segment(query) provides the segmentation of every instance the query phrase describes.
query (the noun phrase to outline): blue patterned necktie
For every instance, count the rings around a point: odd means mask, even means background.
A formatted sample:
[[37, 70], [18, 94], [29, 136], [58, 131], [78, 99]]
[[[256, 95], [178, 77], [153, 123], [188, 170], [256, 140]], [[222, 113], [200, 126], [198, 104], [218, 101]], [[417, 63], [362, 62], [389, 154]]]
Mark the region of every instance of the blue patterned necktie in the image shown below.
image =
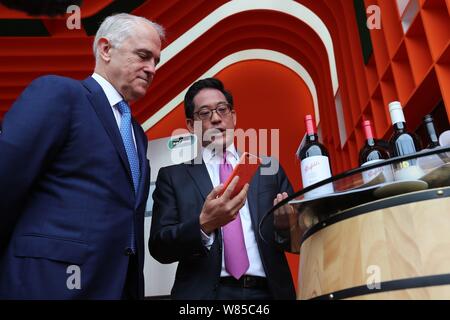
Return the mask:
[[118, 103], [118, 109], [121, 114], [120, 134], [121, 134], [126, 152], [128, 159], [132, 176], [135, 194], [137, 192], [139, 184], [140, 174], [139, 160], [133, 139], [131, 121], [131, 112], [129, 107], [127, 103], [123, 100]]
[[[127, 103], [122, 100], [117, 105], [118, 109], [121, 114], [120, 134], [121, 134], [128, 160], [132, 176], [133, 183], [135, 194], [137, 194], [139, 184], [140, 176], [140, 171], [139, 160], [136, 148], [133, 140], [131, 120], [131, 112], [129, 107]], [[135, 240], [134, 223], [132, 223], [130, 239], [130, 249], [135, 253]]]

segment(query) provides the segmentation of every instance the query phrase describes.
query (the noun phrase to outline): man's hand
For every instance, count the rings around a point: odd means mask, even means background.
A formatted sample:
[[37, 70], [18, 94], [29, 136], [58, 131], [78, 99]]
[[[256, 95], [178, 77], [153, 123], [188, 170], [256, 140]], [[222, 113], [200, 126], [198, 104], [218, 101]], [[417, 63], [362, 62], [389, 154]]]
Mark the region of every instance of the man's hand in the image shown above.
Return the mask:
[[249, 188], [249, 183], [245, 184], [244, 188], [232, 199], [230, 197], [240, 177], [235, 177], [224, 192], [222, 196], [218, 197], [217, 196], [223, 188], [222, 184], [213, 189], [207, 197], [203, 206], [200, 216], [200, 224], [202, 231], [209, 235], [214, 230], [227, 224], [236, 218], [238, 211], [244, 206]]
[[[299, 219], [297, 212], [291, 204], [286, 204], [274, 211], [274, 224], [275, 230], [277, 235], [283, 238], [288, 241], [289, 245], [290, 246], [284, 249], [295, 253], [300, 253], [300, 239], [303, 233], [307, 229], [299, 225], [298, 219]], [[284, 192], [282, 194], [278, 194], [273, 202], [274, 206], [278, 204], [282, 201], [288, 197], [288, 193]]]
[[[297, 216], [293, 207], [289, 204], [285, 204], [279, 208], [274, 211], [274, 225], [276, 229], [281, 230], [287, 230], [297, 225]], [[276, 205], [288, 197], [288, 195], [285, 191], [281, 194], [277, 194], [277, 196], [274, 200], [273, 203], [274, 207]]]

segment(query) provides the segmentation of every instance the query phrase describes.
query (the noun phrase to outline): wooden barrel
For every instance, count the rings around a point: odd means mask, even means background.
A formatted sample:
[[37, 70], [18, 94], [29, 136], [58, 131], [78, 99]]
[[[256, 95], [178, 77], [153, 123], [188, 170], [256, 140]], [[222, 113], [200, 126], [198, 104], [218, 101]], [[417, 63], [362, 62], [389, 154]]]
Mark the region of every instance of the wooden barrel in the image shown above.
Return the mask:
[[302, 239], [300, 255], [298, 299], [450, 299], [450, 187], [416, 192], [384, 199], [359, 206], [340, 213], [311, 228]]

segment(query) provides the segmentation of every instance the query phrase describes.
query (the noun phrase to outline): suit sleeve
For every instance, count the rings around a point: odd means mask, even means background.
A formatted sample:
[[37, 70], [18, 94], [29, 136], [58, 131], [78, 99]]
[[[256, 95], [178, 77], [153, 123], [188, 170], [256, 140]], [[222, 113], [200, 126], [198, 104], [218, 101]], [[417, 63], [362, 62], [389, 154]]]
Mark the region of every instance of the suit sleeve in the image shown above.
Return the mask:
[[294, 192], [293, 188], [283, 168], [279, 164], [279, 169], [277, 177], [278, 184], [280, 192], [278, 193], [286, 192], [289, 196], [293, 194]]
[[23, 204], [26, 196], [33, 184], [40, 175], [44, 174], [44, 170], [63, 143], [68, 131], [69, 113], [70, 90], [66, 90], [67, 84], [58, 77], [52, 76], [46, 76], [35, 80], [30, 84], [6, 114], [3, 123], [3, 127], [0, 136], [0, 220], [1, 235], [6, 230], [11, 230], [19, 212], [18, 208]]
[[[286, 251], [291, 251], [291, 240], [292, 240], [290, 235], [289, 230], [279, 230], [274, 227], [274, 238], [275, 242], [280, 249]], [[290, 197], [294, 192], [293, 188], [283, 168], [278, 163], [279, 169], [277, 175], [277, 182], [279, 190], [278, 193], [286, 192]]]
[[152, 222], [149, 243], [149, 249], [152, 256], [161, 263], [172, 263], [189, 257], [193, 257], [207, 254], [208, 252], [202, 241], [200, 224], [198, 217], [187, 221], [181, 221], [179, 211], [183, 209], [178, 207], [175, 195], [174, 185], [166, 167], [159, 170], [156, 182], [156, 187], [153, 196], [154, 203], [152, 213]]

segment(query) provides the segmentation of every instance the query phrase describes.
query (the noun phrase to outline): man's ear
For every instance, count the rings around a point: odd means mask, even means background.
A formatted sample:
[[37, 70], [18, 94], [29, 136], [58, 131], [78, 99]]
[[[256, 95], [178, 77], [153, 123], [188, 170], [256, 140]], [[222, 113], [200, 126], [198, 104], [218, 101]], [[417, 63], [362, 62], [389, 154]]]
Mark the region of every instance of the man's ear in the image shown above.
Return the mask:
[[106, 38], [103, 37], [99, 39], [97, 43], [97, 51], [98, 49], [99, 56], [103, 61], [108, 62], [111, 60], [111, 53], [110, 51], [112, 47], [110, 41]]
[[186, 124], [187, 128], [192, 135], [194, 132], [194, 120], [192, 119], [186, 119]]

